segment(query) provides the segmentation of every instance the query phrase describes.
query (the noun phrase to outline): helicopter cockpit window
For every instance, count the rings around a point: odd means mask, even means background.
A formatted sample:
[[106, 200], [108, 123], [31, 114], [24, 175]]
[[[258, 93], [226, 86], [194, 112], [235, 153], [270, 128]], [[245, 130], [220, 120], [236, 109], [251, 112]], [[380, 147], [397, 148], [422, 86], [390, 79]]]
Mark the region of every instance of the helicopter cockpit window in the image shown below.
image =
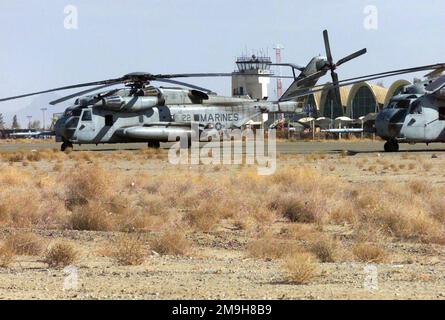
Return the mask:
[[85, 110], [83, 113], [82, 117], [82, 121], [91, 121], [92, 119], [91, 111], [89, 110]]
[[410, 105], [410, 101], [408, 100], [402, 100], [398, 101], [395, 105], [394, 108], [399, 109], [408, 109]]
[[413, 102], [410, 107], [409, 112], [411, 114], [420, 114], [422, 112], [421, 103], [417, 100]]

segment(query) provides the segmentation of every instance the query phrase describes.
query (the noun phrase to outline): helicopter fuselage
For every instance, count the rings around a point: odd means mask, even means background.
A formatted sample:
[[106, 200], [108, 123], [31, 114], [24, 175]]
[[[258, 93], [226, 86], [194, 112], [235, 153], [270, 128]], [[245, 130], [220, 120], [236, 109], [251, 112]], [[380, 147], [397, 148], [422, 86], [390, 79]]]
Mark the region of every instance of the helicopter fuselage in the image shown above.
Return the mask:
[[[378, 114], [375, 122], [376, 134], [389, 142], [388, 146], [388, 151], [394, 151], [398, 150], [397, 143], [422, 143], [445, 142], [445, 100], [438, 94], [417, 93], [415, 94], [401, 94], [392, 98], [387, 106]], [[392, 144], [393, 149], [389, 144]]]
[[266, 112], [297, 112], [297, 102], [289, 102], [275, 103], [264, 101], [256, 101], [246, 97], [235, 97], [209, 96], [204, 93], [194, 90], [172, 89], [161, 89], [156, 95], [144, 96], [125, 97], [125, 92], [115, 95], [92, 100], [78, 101], [76, 105], [67, 109], [61, 118], [55, 124], [56, 140], [69, 144], [89, 144], [135, 142], [158, 142], [178, 141], [180, 137], [186, 135], [190, 138], [191, 132], [191, 122], [197, 123], [200, 131], [206, 129], [219, 131], [223, 129], [231, 129], [240, 128], [250, 120]]

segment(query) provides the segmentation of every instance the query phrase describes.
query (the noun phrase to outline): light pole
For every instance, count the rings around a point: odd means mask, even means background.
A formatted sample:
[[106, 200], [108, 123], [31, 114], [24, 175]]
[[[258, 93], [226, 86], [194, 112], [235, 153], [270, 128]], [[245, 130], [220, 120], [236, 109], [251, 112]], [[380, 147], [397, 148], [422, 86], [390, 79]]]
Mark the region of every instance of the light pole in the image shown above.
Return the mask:
[[41, 108], [41, 110], [43, 114], [43, 122], [42, 120], [43, 127], [42, 127], [44, 131], [45, 129], [45, 111], [48, 109], [46, 108]]

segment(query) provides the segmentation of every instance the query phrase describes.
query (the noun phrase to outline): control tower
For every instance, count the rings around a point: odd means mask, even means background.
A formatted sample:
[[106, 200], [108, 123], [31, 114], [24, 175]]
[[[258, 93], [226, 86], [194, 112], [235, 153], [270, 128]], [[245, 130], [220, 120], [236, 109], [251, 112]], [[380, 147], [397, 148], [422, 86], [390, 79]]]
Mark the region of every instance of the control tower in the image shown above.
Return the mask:
[[232, 73], [232, 96], [248, 96], [253, 99], [258, 100], [263, 100], [268, 98], [268, 85], [270, 82], [270, 78], [261, 75], [268, 75], [272, 74], [270, 67], [271, 61], [270, 57], [252, 55], [251, 57], [243, 56], [237, 58], [236, 62], [237, 70]]

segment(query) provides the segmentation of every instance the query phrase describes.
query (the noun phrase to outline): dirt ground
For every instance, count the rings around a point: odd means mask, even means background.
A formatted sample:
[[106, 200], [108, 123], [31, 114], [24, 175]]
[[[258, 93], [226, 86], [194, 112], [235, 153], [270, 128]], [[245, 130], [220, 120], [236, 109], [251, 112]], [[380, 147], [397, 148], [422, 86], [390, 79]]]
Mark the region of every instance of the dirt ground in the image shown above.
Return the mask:
[[[315, 277], [306, 284], [295, 284], [288, 282], [280, 260], [251, 258], [245, 250], [253, 236], [249, 231], [235, 229], [229, 226], [222, 225], [208, 232], [189, 231], [186, 238], [193, 244], [191, 253], [185, 256], [161, 255], [147, 248], [148, 256], [140, 266], [120, 266], [111, 258], [101, 254], [101, 248], [117, 236], [119, 232], [32, 229], [49, 243], [61, 238], [75, 243], [80, 253], [80, 258], [75, 264], [73, 269], [49, 268], [39, 256], [20, 255], [9, 268], [0, 268], [0, 299], [7, 299], [445, 299], [445, 245], [396, 239], [383, 244], [390, 257], [383, 263], [367, 263], [355, 261], [328, 262], [318, 263]], [[296, 150], [289, 144], [280, 144], [278, 166], [304, 164], [328, 176], [365, 188], [369, 185], [376, 185], [387, 182], [408, 182], [414, 180], [421, 180], [438, 187], [445, 186], [445, 154], [438, 150], [429, 150], [425, 147], [419, 147], [395, 154], [385, 154], [381, 151], [381, 143], [364, 142], [340, 145], [336, 142], [325, 143], [299, 143]], [[111, 172], [117, 172], [124, 175], [143, 171], [156, 176], [174, 172], [178, 168], [163, 159], [152, 159], [146, 162], [118, 159], [111, 162], [102, 161], [102, 165]], [[34, 174], [52, 174], [54, 163], [45, 159], [24, 167], [19, 162], [11, 165]], [[322, 231], [338, 237], [347, 247], [351, 238], [350, 229], [345, 225], [329, 225]], [[5, 227], [0, 230], [0, 240], [14, 232], [30, 230]], [[76, 169], [76, 158], [65, 161], [63, 170]], [[275, 230], [280, 229], [288, 223], [279, 219], [270, 226]], [[9, 151], [30, 147], [26, 146], [11, 147], [5, 144], [0, 147]], [[236, 171], [236, 167], [221, 167], [219, 172]], [[150, 232], [147, 238], [156, 238], [157, 232]], [[95, 152], [106, 153], [117, 153], [109, 149]], [[132, 153], [136, 150], [127, 150], [119, 152]], [[343, 150], [354, 150], [348, 153]]]

